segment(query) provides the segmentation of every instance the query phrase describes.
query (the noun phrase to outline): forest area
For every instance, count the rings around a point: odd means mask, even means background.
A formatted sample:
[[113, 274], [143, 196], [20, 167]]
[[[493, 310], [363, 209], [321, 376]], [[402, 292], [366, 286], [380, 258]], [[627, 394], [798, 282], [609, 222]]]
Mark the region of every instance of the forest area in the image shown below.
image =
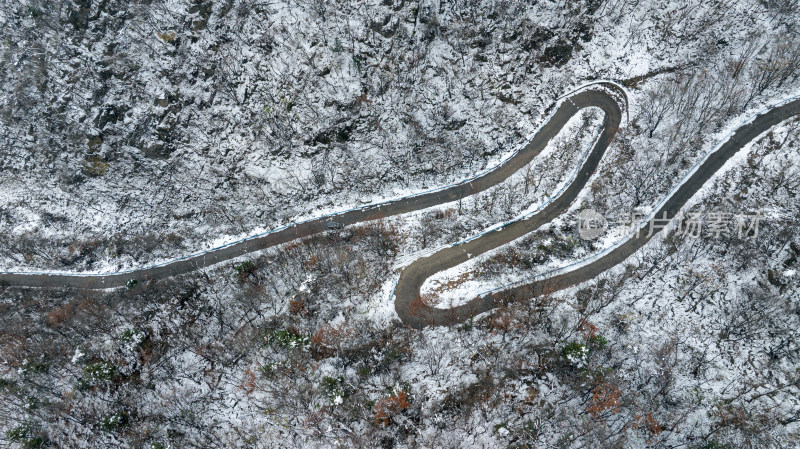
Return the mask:
[[[619, 130], [585, 191], [565, 214], [534, 232], [429, 279], [422, 300], [441, 307], [508, 282], [523, 280], [601, 251], [612, 243], [609, 237], [586, 241], [575, 235], [576, 216], [589, 207], [616, 222], [628, 213], [648, 214], [697, 163], [757, 112], [800, 94], [800, 5], [790, 0], [407, 1], [331, 2], [312, 0], [20, 0], [0, 5], [0, 261], [0, 271], [108, 272], [155, 264], [311, 217], [443, 186], [487, 169], [527, 142], [561, 96], [588, 82], [609, 78], [625, 88], [630, 102]], [[785, 448], [800, 445], [800, 118], [785, 120], [747, 146], [692, 198], [684, 213], [706, 218], [759, 213], [758, 233], [701, 232], [691, 237], [671, 227], [623, 263], [580, 286], [531, 298], [509, 297], [500, 307], [457, 325], [411, 329], [398, 320], [392, 294], [402, 268], [437, 248], [448, 247], [540, 206], [558, 190], [595, 139], [603, 111], [588, 109], [575, 116], [536, 159], [505, 181], [479, 194], [433, 208], [334, 229], [179, 276], [101, 290], [0, 286], [0, 447], [21, 448], [461, 448]]]

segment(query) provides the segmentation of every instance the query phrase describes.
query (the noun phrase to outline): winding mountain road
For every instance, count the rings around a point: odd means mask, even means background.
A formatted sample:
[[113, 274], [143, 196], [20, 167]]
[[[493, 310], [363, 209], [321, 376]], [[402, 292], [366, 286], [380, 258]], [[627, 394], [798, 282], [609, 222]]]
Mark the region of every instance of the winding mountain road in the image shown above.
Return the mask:
[[[485, 190], [502, 182], [537, 156], [575, 114], [586, 107], [599, 107], [604, 113], [602, 131], [570, 184], [543, 208], [532, 216], [511, 222], [492, 232], [416, 260], [403, 270], [395, 290], [395, 308], [402, 321], [411, 327], [420, 328], [431, 325], [451, 325], [490, 310], [508, 298], [528, 298], [569, 287], [591, 279], [623, 261], [650, 240], [646, 232], [631, 238], [602, 257], [572, 271], [475, 298], [460, 306], [449, 309], [440, 309], [427, 306], [418, 299], [421, 286], [427, 278], [440, 271], [450, 268], [535, 230], [567, 210], [591, 177], [618, 129], [621, 119], [620, 102], [628, 102], [625, 92], [613, 83], [597, 83], [594, 87], [567, 96], [529, 142], [515, 154], [491, 171], [469, 180], [444, 188], [298, 223], [252, 238], [155, 266], [115, 273], [96, 274], [27, 272], [0, 271], [0, 283], [19, 287], [103, 289], [120, 287], [133, 278], [138, 281], [158, 279], [182, 274], [232, 259], [254, 251], [260, 250], [325, 231], [329, 222], [334, 221], [347, 225], [415, 211], [458, 200]], [[800, 113], [800, 98], [772, 109], [742, 126], [689, 177], [663, 204], [656, 215], [673, 218], [685, 203], [740, 149], [759, 135], [784, 120]]]
[[[594, 171], [600, 158], [605, 151], [608, 140], [599, 139], [573, 183], [549, 205], [538, 213], [523, 220], [515, 221], [501, 231], [489, 233], [481, 237], [416, 260], [403, 271], [395, 289], [395, 308], [402, 321], [411, 327], [418, 328], [434, 325], [450, 325], [466, 321], [471, 317], [490, 310], [503, 303], [530, 298], [568, 288], [590, 280], [621, 263], [652, 239], [662, 228], [656, 227], [649, 233], [649, 222], [643, 222], [639, 230], [621, 244], [600, 257], [573, 270], [473, 298], [462, 305], [447, 309], [443, 309], [427, 306], [420, 298], [420, 289], [425, 280], [436, 273], [453, 267], [536, 229], [569, 208]], [[740, 127], [715, 151], [707, 157], [691, 175], [680, 184], [651, 216], [673, 220], [680, 210], [709, 179], [720, 170], [727, 161], [741, 149], [760, 135], [779, 123], [800, 113], [800, 99], [796, 99], [757, 116], [750, 122]], [[619, 121], [614, 111], [604, 109], [614, 123]]]

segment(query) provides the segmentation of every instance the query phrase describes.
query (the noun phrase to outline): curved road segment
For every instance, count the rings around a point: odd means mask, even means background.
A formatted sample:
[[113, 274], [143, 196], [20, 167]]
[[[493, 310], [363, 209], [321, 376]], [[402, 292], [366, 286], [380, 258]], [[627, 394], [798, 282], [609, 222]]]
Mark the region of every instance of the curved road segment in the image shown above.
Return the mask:
[[[473, 179], [443, 189], [357, 209], [296, 224], [262, 236], [161, 265], [122, 273], [91, 274], [0, 272], [0, 283], [11, 286], [30, 287], [101, 289], [120, 287], [133, 278], [138, 281], [159, 279], [186, 273], [260, 250], [325, 231], [329, 222], [336, 221], [348, 225], [419, 210], [455, 201], [480, 192], [500, 183], [533, 160], [576, 113], [587, 107], [599, 107], [604, 113], [602, 131], [572, 182], [544, 208], [532, 216], [513, 222], [480, 237], [416, 260], [402, 272], [395, 291], [395, 309], [404, 323], [417, 329], [431, 325], [450, 325], [464, 321], [511, 299], [525, 299], [572, 286], [591, 279], [623, 261], [651, 239], [644, 233], [632, 238], [594, 262], [563, 274], [473, 299], [463, 305], [449, 309], [431, 308], [418, 299], [421, 286], [427, 278], [440, 271], [450, 268], [535, 230], [567, 210], [593, 174], [620, 124], [621, 112], [618, 99], [627, 101], [626, 93], [612, 83], [598, 83], [603, 89], [589, 89], [566, 97], [549, 119], [520, 151], [491, 171]], [[684, 204], [742, 147], [768, 129], [800, 112], [800, 99], [770, 110], [741, 127], [682, 184], [657, 212], [657, 217], [673, 218]]]
[[[437, 272], [451, 268], [485, 252], [534, 230], [567, 209], [592, 174], [607, 144], [607, 140], [600, 139], [596, 144], [578, 176], [565, 192], [539, 213], [524, 220], [516, 221], [501, 232], [493, 232], [460, 245], [445, 249], [428, 257], [416, 260], [402, 272], [395, 291], [396, 298], [395, 307], [398, 314], [407, 325], [417, 328], [433, 325], [448, 325], [458, 323], [505, 303], [530, 298], [564, 289], [588, 281], [622, 262], [648, 242], [661, 229], [655, 228], [651, 235], [647, 237], [649, 223], [643, 223], [637, 233], [622, 244], [594, 261], [568, 272], [471, 299], [463, 305], [447, 309], [429, 307], [420, 300], [420, 288], [426, 279]], [[672, 220], [691, 197], [740, 149], [777, 124], [800, 113], [800, 98], [772, 109], [737, 129], [728, 140], [705, 160], [698, 168], [662, 205], [653, 216]], [[616, 120], [611, 110], [611, 121]]]

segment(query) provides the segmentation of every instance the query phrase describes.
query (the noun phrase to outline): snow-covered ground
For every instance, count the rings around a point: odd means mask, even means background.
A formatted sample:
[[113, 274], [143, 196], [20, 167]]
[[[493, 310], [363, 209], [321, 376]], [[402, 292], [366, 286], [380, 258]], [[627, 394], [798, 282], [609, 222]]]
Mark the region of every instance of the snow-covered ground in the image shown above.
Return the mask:
[[[0, 8], [0, 69], [5, 93], [0, 98], [0, 253], [2, 269], [104, 270], [155, 263], [308, 217], [430, 189], [473, 176], [512, 153], [542, 123], [555, 99], [593, 78], [619, 79], [629, 89], [630, 114], [572, 212], [527, 237], [432, 279], [430, 287], [471, 271], [476, 274], [441, 296], [451, 301], [579, 259], [613, 243], [610, 234], [590, 243], [574, 237], [574, 212], [587, 206], [606, 214], [650, 211], [687, 172], [751, 112], [800, 90], [797, 6], [791, 2], [628, 1], [530, 2], [197, 2], [190, 0], [112, 2], [19, 2]], [[800, 442], [798, 391], [798, 205], [798, 121], [787, 121], [742, 152], [694, 201], [687, 212], [765, 212], [758, 238], [684, 238], [668, 231], [614, 270], [585, 285], [553, 295], [517, 301], [458, 326], [411, 331], [397, 321], [390, 295], [400, 268], [422, 254], [478, 234], [533, 209], [563, 182], [593, 134], [596, 117], [564, 133], [546, 154], [501, 186], [454, 204], [319, 235], [180, 277], [109, 292], [0, 289], [0, 442], [7, 447], [238, 447], [587, 447], [786, 448]]]

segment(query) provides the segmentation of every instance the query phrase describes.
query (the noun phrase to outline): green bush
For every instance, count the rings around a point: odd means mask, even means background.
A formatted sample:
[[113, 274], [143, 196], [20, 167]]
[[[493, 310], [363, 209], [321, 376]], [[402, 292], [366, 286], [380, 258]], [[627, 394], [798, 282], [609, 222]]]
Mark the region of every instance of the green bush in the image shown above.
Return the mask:
[[546, 47], [539, 59], [541, 62], [551, 66], [561, 66], [571, 59], [573, 50], [573, 46], [567, 43], [561, 43], [563, 44]]
[[321, 388], [333, 405], [340, 405], [348, 395], [344, 388], [344, 379], [340, 376], [335, 378], [333, 377], [325, 376], [322, 380]]
[[80, 391], [84, 391], [88, 390], [92, 386], [90, 382], [83, 378], [78, 378], [76, 384], [77, 382], [77, 389]]
[[126, 288], [130, 290], [131, 289], [132, 289], [138, 284], [138, 280], [134, 279], [129, 279], [125, 284]]
[[310, 341], [309, 337], [300, 335], [296, 332], [290, 329], [285, 329], [279, 330], [266, 331], [264, 339], [266, 344], [271, 345], [276, 345], [280, 347], [288, 349], [303, 348], [310, 345]]
[[0, 378], [0, 391], [8, 393], [12, 393], [18, 391], [18, 386], [16, 382], [10, 379]]
[[116, 366], [109, 362], [105, 361], [100, 361], [88, 365], [83, 368], [83, 373], [87, 381], [91, 383], [96, 382], [102, 382], [111, 380], [116, 375], [117, 371]]
[[129, 414], [125, 411], [120, 411], [107, 416], [98, 422], [98, 427], [102, 430], [108, 432], [113, 432], [127, 425], [129, 421]]
[[569, 362], [576, 365], [580, 364], [584, 362], [588, 356], [590, 350], [585, 344], [577, 342], [571, 342], [566, 345], [562, 350], [562, 356], [566, 358]]
[[601, 349], [607, 345], [608, 341], [606, 338], [601, 335], [594, 335], [588, 339], [590, 346], [593, 348]]
[[37, 397], [33, 396], [27, 396], [25, 399], [25, 406], [28, 410], [32, 410], [37, 408], [40, 404], [41, 402]]
[[275, 374], [278, 368], [279, 364], [276, 362], [268, 362], [260, 367], [260, 371], [263, 377], [269, 378], [270, 377]]
[[19, 444], [26, 449], [34, 449], [43, 447], [46, 443], [42, 438], [35, 435], [30, 425], [25, 424], [17, 427], [6, 432], [6, 439]]
[[182, 408], [179, 412], [179, 419], [185, 423], [193, 425], [197, 422], [197, 417], [194, 411], [190, 408]]
[[142, 331], [134, 328], [127, 328], [121, 333], [119, 338], [122, 345], [135, 348], [139, 346], [143, 343], [146, 338], [146, 334]]
[[343, 46], [339, 38], [335, 38], [334, 40], [334, 44], [332, 50], [334, 53], [338, 54], [342, 52], [343, 50]]
[[241, 280], [249, 276], [257, 270], [256, 264], [250, 261], [245, 261], [234, 265], [234, 269]]
[[406, 359], [408, 355], [407, 351], [400, 347], [396, 346], [389, 346], [382, 354], [384, 360], [390, 363], [396, 361], [400, 361]]
[[239, 264], [235, 265], [234, 264], [234, 268], [237, 273], [250, 273], [256, 270], [256, 266], [253, 262], [249, 261], [245, 261]]
[[47, 364], [41, 361], [35, 361], [27, 358], [22, 361], [20, 368], [21, 373], [25, 374], [30, 373], [42, 373], [46, 372], [48, 368]]
[[372, 375], [372, 370], [370, 366], [366, 364], [362, 364], [364, 365], [359, 366], [357, 370], [358, 375], [363, 379], [367, 378], [371, 373]]

